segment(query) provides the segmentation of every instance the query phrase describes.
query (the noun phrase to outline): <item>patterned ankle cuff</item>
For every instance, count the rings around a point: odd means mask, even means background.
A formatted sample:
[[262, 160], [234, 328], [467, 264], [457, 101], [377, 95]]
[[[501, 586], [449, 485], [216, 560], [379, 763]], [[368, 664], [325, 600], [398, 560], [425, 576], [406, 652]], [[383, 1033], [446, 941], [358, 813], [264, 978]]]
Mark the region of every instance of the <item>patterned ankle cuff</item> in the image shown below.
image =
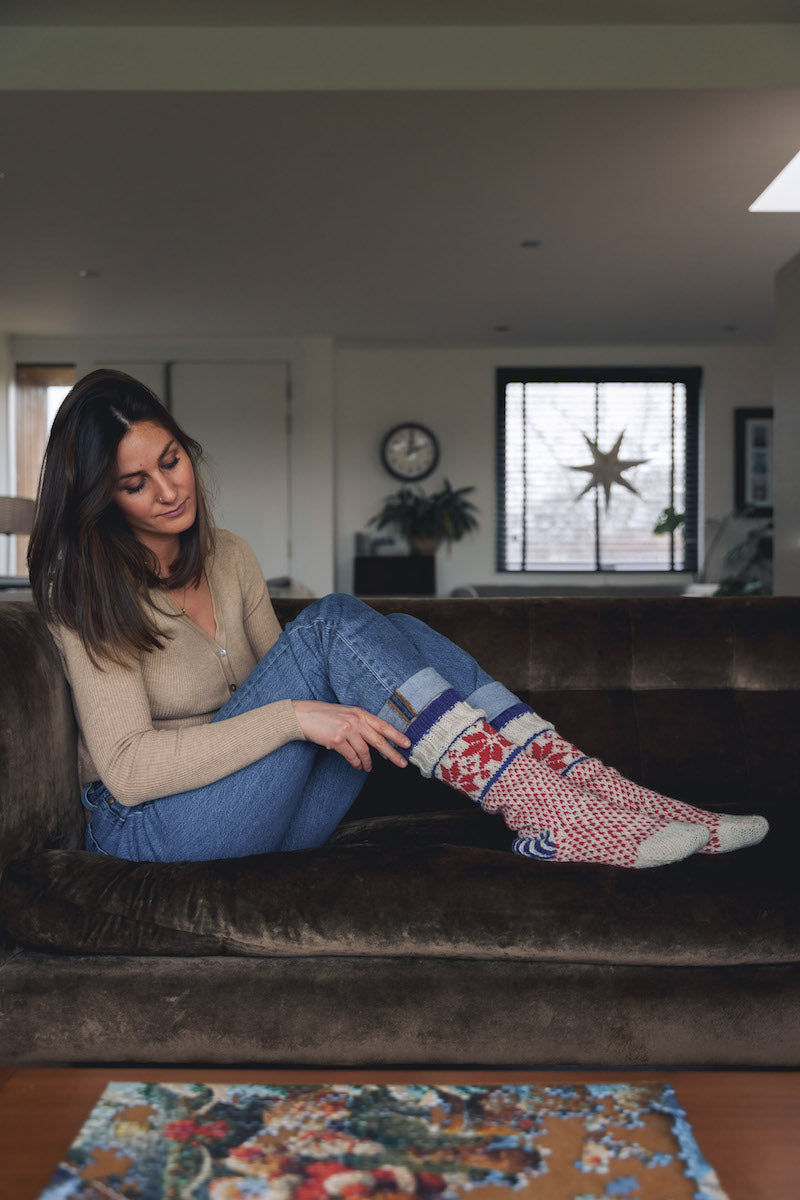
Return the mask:
[[408, 727], [406, 732], [412, 743], [408, 757], [426, 778], [431, 776], [437, 764], [455, 740], [471, 725], [477, 721], [485, 719], [485, 713], [472, 707], [461, 700], [455, 691], [448, 690], [433, 700]]

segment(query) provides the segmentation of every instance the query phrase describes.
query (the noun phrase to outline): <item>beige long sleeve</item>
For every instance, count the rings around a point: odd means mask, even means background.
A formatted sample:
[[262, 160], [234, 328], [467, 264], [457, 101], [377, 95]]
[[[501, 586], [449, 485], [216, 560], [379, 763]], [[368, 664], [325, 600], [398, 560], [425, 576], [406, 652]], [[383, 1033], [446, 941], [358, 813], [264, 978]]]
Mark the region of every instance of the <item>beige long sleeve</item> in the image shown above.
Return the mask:
[[[217, 626], [215, 639], [202, 631], [184, 614], [156, 613], [157, 625], [166, 634], [164, 649], [143, 654], [131, 669], [109, 662], [94, 666], [76, 634], [62, 627], [53, 631], [70, 685], [79, 733], [79, 775], [82, 784], [100, 778], [121, 804], [132, 805], [213, 782], [253, 762], [291, 740], [304, 739], [289, 697], [209, 725], [210, 721], [281, 633], [257, 560], [245, 542], [228, 532], [218, 531], [216, 550], [207, 570]], [[165, 596], [159, 605], [166, 610]]]

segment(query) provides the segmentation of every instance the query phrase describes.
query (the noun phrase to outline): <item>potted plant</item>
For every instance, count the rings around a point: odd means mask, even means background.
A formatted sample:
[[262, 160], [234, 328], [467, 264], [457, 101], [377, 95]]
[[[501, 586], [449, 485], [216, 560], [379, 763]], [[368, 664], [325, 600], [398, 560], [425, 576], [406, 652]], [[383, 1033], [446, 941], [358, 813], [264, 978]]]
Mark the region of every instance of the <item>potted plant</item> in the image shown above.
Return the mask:
[[[729, 514], [721, 521], [708, 549], [700, 577], [717, 574], [718, 564], [733, 569], [718, 581], [715, 596], [744, 596], [770, 594], [772, 589], [773, 549], [773, 525], [769, 518], [747, 528], [746, 523], [761, 518], [760, 510], [746, 506]], [[654, 534], [673, 534], [685, 520], [684, 514], [676, 512], [672, 505], [662, 511], [653, 530]], [[724, 548], [731, 539], [731, 532], [740, 539], [731, 546]]]
[[380, 510], [367, 523], [381, 529], [392, 526], [406, 537], [412, 554], [434, 554], [443, 540], [449, 545], [478, 527], [475, 505], [465, 497], [475, 489], [471, 486], [454, 489], [446, 478], [441, 489], [429, 495], [421, 488], [405, 487], [386, 497]]
[[[733, 570], [721, 579], [716, 595], [724, 596], [769, 595], [772, 589], [773, 555], [773, 520], [765, 520], [752, 527], [741, 541], [729, 549], [725, 557], [725, 563]], [[758, 517], [758, 510], [743, 509], [741, 515], [748, 517]]]

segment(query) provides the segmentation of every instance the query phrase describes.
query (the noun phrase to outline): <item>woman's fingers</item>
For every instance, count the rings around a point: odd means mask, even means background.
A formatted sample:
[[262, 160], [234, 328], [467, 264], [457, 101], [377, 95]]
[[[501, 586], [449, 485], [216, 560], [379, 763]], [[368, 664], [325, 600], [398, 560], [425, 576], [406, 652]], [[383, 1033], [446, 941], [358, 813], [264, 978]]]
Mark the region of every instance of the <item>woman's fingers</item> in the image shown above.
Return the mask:
[[402, 767], [407, 766], [407, 759], [395, 749], [395, 745], [408, 749], [411, 744], [407, 736], [403, 734], [388, 723], [369, 713], [364, 713], [365, 721], [372, 731], [374, 736], [370, 740], [370, 744], [395, 765]]
[[410, 747], [410, 739], [389, 724], [366, 710], [354, 707], [318, 701], [295, 701], [294, 706], [301, 729], [306, 739], [341, 754], [350, 765], [358, 769], [371, 770], [370, 745], [397, 766], [406, 766], [406, 760], [394, 746]]
[[328, 748], [339, 753], [354, 767], [358, 769], [371, 770], [371, 760], [369, 746], [355, 724], [350, 720], [343, 722], [341, 729], [333, 737]]
[[343, 727], [339, 735], [333, 739], [331, 748], [343, 754], [350, 764], [368, 771], [372, 768], [370, 747], [374, 748], [396, 765], [402, 767], [406, 766], [406, 761], [392, 743], [410, 747], [410, 740], [386, 722], [365, 710], [342, 707], [340, 711], [343, 719]]

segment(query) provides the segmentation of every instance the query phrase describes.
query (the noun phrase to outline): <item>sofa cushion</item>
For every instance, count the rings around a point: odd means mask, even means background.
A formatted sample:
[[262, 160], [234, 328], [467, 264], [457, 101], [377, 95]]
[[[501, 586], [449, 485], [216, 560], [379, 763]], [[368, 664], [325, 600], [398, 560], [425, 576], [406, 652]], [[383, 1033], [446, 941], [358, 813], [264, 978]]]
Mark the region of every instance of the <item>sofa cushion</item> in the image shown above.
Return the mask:
[[41, 949], [78, 953], [183, 955], [440, 957], [582, 963], [719, 965], [797, 962], [800, 943], [800, 915], [794, 871], [784, 874], [763, 846], [726, 856], [698, 856], [676, 865], [643, 872], [576, 864], [539, 863], [496, 849], [468, 844], [476, 829], [471, 813], [409, 819], [389, 818], [340, 831], [339, 840], [314, 850], [201, 863], [146, 864], [76, 851], [42, 851], [10, 864], [0, 881], [0, 921], [18, 942]]

